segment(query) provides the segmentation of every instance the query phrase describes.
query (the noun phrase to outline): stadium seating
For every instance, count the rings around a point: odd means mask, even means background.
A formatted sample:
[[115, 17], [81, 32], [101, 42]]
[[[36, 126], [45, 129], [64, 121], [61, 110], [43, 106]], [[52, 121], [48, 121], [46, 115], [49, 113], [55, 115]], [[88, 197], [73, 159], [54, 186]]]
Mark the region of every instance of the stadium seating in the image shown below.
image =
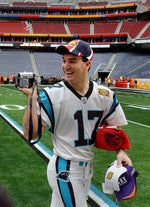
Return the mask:
[[149, 38], [150, 36], [150, 25], [146, 30], [140, 37], [141, 38]]
[[[110, 65], [109, 69], [113, 69], [111, 66], [115, 66], [111, 73], [110, 78], [119, 78], [120, 76], [127, 77], [150, 78], [150, 70], [149, 72], [150, 64], [150, 58], [149, 53], [129, 52], [118, 52], [114, 54], [112, 52], [94, 52], [93, 60], [89, 72], [89, 77], [94, 77], [94, 72], [99, 71], [99, 72], [110, 72], [107, 66], [113, 54], [115, 57]], [[33, 72], [33, 68], [31, 62], [30, 55], [29, 51], [13, 51], [1, 51], [0, 60], [0, 75], [8, 76], [12, 75], [16, 75], [20, 72]], [[47, 77], [56, 77], [60, 78], [63, 77], [63, 72], [61, 68], [62, 60], [62, 56], [54, 52], [34, 52], [35, 61], [40, 75]]]
[[61, 68], [61, 66], [62, 60], [61, 55], [58, 54], [53, 52], [34, 52], [34, 55], [36, 62], [40, 75], [44, 76], [57, 77], [63, 77], [63, 72]]
[[7, 76], [13, 75], [17, 75], [20, 72], [33, 72], [33, 70], [29, 53], [28, 51], [21, 51], [17, 50], [19, 51], [1, 51], [0, 54], [0, 75]]
[[[56, 7], [53, 5], [51, 9], [47, 6], [46, 0], [45, 1], [31, 2], [12, 1], [12, 7], [21, 8], [26, 8], [23, 14], [27, 15], [33, 12], [31, 8], [35, 6], [39, 15], [38, 17], [30, 17], [31, 21], [25, 16], [17, 18], [20, 20], [13, 19], [12, 21], [5, 20], [0, 20], [0, 26], [1, 40], [3, 45], [7, 45], [10, 40], [18, 49], [19, 45], [19, 41], [26, 43], [23, 46], [27, 47], [28, 45], [32, 47], [41, 41], [43, 43], [42, 47], [48, 47], [45, 49], [52, 46], [49, 44], [63, 41], [68, 42], [70, 41], [70, 37], [75, 37], [76, 34], [87, 41], [94, 44], [110, 44], [110, 48], [114, 43], [115, 47], [117, 44], [121, 46], [124, 44], [122, 40], [118, 42], [119, 37], [114, 35], [117, 33], [128, 33], [131, 38], [149, 38], [150, 30], [150, 26], [148, 26], [149, 19], [145, 20], [135, 20], [137, 16], [122, 18], [109, 18], [104, 16], [109, 13], [113, 15], [118, 14], [122, 14], [122, 12], [130, 12], [130, 9], [120, 10], [120, 6], [118, 10], [110, 9], [110, 2], [106, 1], [97, 2], [93, 1], [79, 1], [77, 7], [79, 9], [67, 7], [69, 9], [64, 9], [67, 3], [62, 0], [63, 1], [52, 1], [56, 3], [62, 15], [68, 15], [64, 21], [59, 19], [55, 20], [48, 17], [44, 17], [44, 14], [49, 14], [53, 15], [55, 13], [55, 17], [58, 15]], [[132, 52], [117, 52], [114, 56], [113, 54], [114, 59], [111, 58], [113, 53], [112, 51], [102, 52], [96, 49], [89, 73], [89, 77], [93, 77], [94, 72], [97, 70], [104, 72], [109, 72], [113, 67], [114, 69], [111, 73], [111, 77], [129, 76], [128, 75], [145, 77], [149, 73], [147, 69], [149, 65], [148, 61], [149, 59], [149, 54], [140, 54]], [[29, 51], [19, 51], [1, 51], [1, 58], [0, 56], [1, 64], [0, 75], [14, 75], [21, 71], [33, 71]], [[51, 52], [33, 52], [40, 75], [45, 76], [63, 77], [63, 73], [61, 69], [61, 56]], [[70, 18], [74, 14], [75, 16], [86, 15], [84, 20], [80, 21], [80, 19]], [[86, 9], [81, 7], [89, 7], [92, 6], [92, 7], [87, 16]], [[95, 6], [102, 6], [104, 9], [94, 11]], [[8, 53], [9, 60], [8, 63], [4, 61], [6, 53]], [[150, 1], [146, 0], [143, 4], [149, 6]], [[97, 16], [91, 19], [88, 16], [89, 14]], [[136, 14], [136, 5], [131, 8], [131, 10], [134, 9]], [[12, 61], [17, 58], [18, 63]], [[20, 10], [15, 11], [18, 15]], [[24, 34], [30, 34], [26, 36], [24, 39]], [[115, 5], [118, 1], [113, 1]], [[129, 43], [125, 39], [125, 44]], [[68, 3], [71, 7], [72, 2]], [[12, 37], [16, 34], [17, 38]], [[49, 18], [45, 21], [43, 18]], [[106, 4], [109, 8], [107, 11]], [[96, 19], [99, 14], [100, 18]], [[60, 37], [56, 38], [59, 33]], [[101, 15], [103, 11], [105, 15]], [[25, 64], [29, 61], [29, 65]], [[27, 65], [27, 69], [23, 68]], [[44, 39], [45, 36], [49, 38]], [[10, 64], [12, 68], [7, 65]], [[23, 63], [21, 66], [20, 61]], [[125, 3], [131, 3], [130, 1]], [[138, 3], [135, 0], [134, 3]], [[55, 43], [52, 47], [55, 47]], [[2, 13], [4, 14], [3, 8]], [[76, 13], [71, 13], [72, 11]], [[27, 18], [25, 22], [25, 18]], [[41, 33], [41, 37], [39, 37]], [[111, 38], [115, 36], [115, 38]], [[2, 34], [7, 33], [9, 34]]]
[[148, 0], [146, 0], [145, 3], [143, 3], [145, 6], [150, 7], [150, 1]]
[[94, 53], [94, 54], [91, 66], [89, 73], [89, 76], [92, 77], [95, 71], [98, 69], [98, 71], [102, 71], [106, 68], [105, 67], [109, 60], [112, 54], [112, 52], [106, 52], [108, 53], [102, 52], [100, 53]]
[[[53, 77], [53, 76], [58, 77], [63, 77], [63, 72], [61, 68], [62, 60], [62, 56], [54, 52], [34, 52], [34, 54], [36, 62], [40, 75], [44, 76], [48, 76]], [[105, 52], [101, 53], [95, 53], [93, 57], [93, 59], [90, 70], [89, 71], [89, 77], [93, 77], [94, 72], [103, 64], [104, 65], [106, 65], [110, 58], [112, 54], [112, 52], [103, 53]]]
[[94, 34], [106, 34], [110, 33], [111, 34], [115, 33], [116, 29], [118, 25], [118, 22], [95, 22], [94, 25]]
[[122, 28], [121, 26], [120, 33], [128, 32], [131, 37], [131, 38], [135, 38], [144, 27], [147, 23], [149, 21], [147, 20], [141, 20], [137, 21], [123, 21]]
[[53, 34], [66, 34], [66, 31], [63, 23], [61, 22], [34, 22], [32, 23], [33, 33], [38, 34], [50, 34], [48, 33]]
[[[120, 76], [127, 77], [131, 77], [131, 74], [135, 76], [137, 75], [138, 76], [139, 69], [141, 68], [143, 71], [144, 72], [145, 63], [147, 63], [147, 61], [150, 61], [150, 57], [149, 53], [147, 53], [141, 52], [143, 53], [137, 52], [118, 52], [117, 54], [116, 52], [116, 56], [113, 61], [116, 65], [116, 66], [112, 72], [110, 76], [110, 78], [119, 78]], [[148, 77], [146, 76], [145, 76], [146, 79]], [[144, 78], [144, 74], [143, 77]]]
[[22, 22], [20, 21], [16, 22], [4, 21], [0, 21], [0, 32], [3, 33], [23, 33], [28, 34], [29, 32], [29, 27], [27, 23], [28, 22]]
[[90, 23], [81, 23], [83, 22], [79, 23], [74, 23], [68, 22], [68, 27], [69, 29], [71, 34], [90, 34]]
[[136, 69], [136, 70], [129, 72], [128, 73], [126, 77], [127, 77], [131, 78], [129, 77], [138, 78], [150, 79], [150, 62], [149, 62], [147, 63], [146, 63], [142, 66], [141, 67]]

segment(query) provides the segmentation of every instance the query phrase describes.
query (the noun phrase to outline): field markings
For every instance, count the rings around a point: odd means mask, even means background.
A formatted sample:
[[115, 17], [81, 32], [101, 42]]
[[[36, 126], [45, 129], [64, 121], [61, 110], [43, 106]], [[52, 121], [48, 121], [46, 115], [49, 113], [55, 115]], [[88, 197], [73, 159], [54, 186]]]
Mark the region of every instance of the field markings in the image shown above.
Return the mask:
[[146, 106], [142, 105], [138, 105], [124, 102], [120, 102], [120, 104], [124, 104], [128, 106], [129, 107], [140, 109], [146, 110], [150, 110], [150, 105]]
[[[150, 110], [150, 105], [147, 106], [135, 105], [129, 103], [121, 102], [119, 102], [128, 106], [126, 107], [130, 107], [144, 110]], [[139, 125], [143, 127], [150, 128], [150, 126], [148, 125], [147, 125], [133, 121], [129, 120], [126, 120], [129, 122], [134, 124]]]
[[[97, 188], [93, 185], [91, 184], [89, 193], [89, 197], [92, 201], [92, 207], [94, 204], [94, 207], [118, 207], [118, 205], [117, 205], [103, 193]], [[53, 154], [47, 147], [40, 142], [37, 143], [33, 145], [32, 144], [32, 148], [39, 154], [43, 157], [45, 158], [47, 159], [45, 159], [48, 163], [51, 158]], [[21, 137], [25, 139], [23, 135], [23, 131], [22, 127], [5, 113], [1, 110], [0, 111], [0, 116], [16, 131]]]
[[133, 105], [126, 105], [129, 107], [141, 109], [146, 110], [150, 110], [149, 106], [148, 108], [146, 107], [144, 107]]
[[23, 92], [20, 92], [19, 88], [17, 91], [14, 85], [14, 90], [13, 88], [9, 88], [1, 87], [0, 85], [0, 88], [7, 90], [5, 91], [10, 91], [8, 90], [15, 92], [19, 93], [17, 92], [21, 93]]
[[134, 124], [139, 125], [143, 127], [150, 128], [150, 126], [146, 125], [136, 122], [130, 120], [126, 120], [129, 122]]

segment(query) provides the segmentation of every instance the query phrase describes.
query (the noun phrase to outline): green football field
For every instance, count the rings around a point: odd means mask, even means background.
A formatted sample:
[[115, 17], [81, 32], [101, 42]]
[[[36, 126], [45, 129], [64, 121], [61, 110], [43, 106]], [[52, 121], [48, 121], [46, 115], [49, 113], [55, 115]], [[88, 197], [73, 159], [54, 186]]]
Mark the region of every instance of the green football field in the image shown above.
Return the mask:
[[[7, 191], [12, 199], [16, 207], [48, 207], [50, 204], [51, 194], [51, 190], [48, 184], [46, 175], [47, 163], [23, 140], [0, 116], [0, 141], [1, 139], [0, 148], [0, 181]], [[149, 151], [150, 143], [150, 95], [133, 93], [116, 92], [117, 97], [123, 108], [129, 125], [123, 127], [130, 141], [130, 150], [126, 150], [132, 161], [134, 166], [139, 173], [137, 180], [137, 190], [136, 195], [132, 198], [119, 203], [120, 207], [150, 207], [150, 195], [149, 197], [150, 189], [150, 149]], [[14, 85], [0, 85], [0, 109], [8, 115], [21, 126], [22, 124], [22, 118], [24, 113], [27, 100], [25, 95], [19, 92]], [[102, 183], [104, 180], [106, 170], [110, 163], [112, 163], [116, 158], [115, 152], [101, 150], [94, 148], [95, 155], [94, 164], [94, 173], [92, 182], [96, 187], [102, 191]], [[53, 149], [51, 137], [50, 133], [45, 130], [42, 137], [41, 142], [51, 150]], [[115, 201], [115, 195], [106, 195], [114, 201]]]

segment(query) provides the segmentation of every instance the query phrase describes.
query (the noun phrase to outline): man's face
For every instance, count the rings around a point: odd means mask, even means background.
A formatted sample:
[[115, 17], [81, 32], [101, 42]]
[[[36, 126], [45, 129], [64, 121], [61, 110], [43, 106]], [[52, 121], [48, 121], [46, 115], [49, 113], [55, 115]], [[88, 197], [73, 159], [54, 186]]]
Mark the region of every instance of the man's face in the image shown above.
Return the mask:
[[63, 55], [62, 64], [62, 68], [64, 73], [64, 77], [66, 81], [67, 81], [71, 84], [72, 83], [74, 84], [80, 82], [78, 81], [82, 81], [84, 77], [87, 77], [88, 71], [89, 68], [91, 63], [90, 61], [85, 62], [84, 63], [82, 58], [81, 56], [77, 56], [72, 54], [65, 54]]

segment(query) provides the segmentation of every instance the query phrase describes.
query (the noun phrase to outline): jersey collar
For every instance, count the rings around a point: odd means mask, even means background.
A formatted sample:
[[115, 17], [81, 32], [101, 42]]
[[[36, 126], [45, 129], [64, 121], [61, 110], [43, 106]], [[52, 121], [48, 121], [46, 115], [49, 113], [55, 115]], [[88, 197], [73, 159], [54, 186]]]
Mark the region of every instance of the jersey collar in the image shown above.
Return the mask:
[[91, 94], [93, 90], [93, 83], [90, 79], [89, 84], [89, 88], [86, 94], [83, 96], [78, 93], [67, 81], [64, 81], [64, 83], [68, 89], [72, 91], [73, 94], [74, 92], [74, 96], [75, 95], [81, 100], [85, 99], [84, 98], [88, 99]]

